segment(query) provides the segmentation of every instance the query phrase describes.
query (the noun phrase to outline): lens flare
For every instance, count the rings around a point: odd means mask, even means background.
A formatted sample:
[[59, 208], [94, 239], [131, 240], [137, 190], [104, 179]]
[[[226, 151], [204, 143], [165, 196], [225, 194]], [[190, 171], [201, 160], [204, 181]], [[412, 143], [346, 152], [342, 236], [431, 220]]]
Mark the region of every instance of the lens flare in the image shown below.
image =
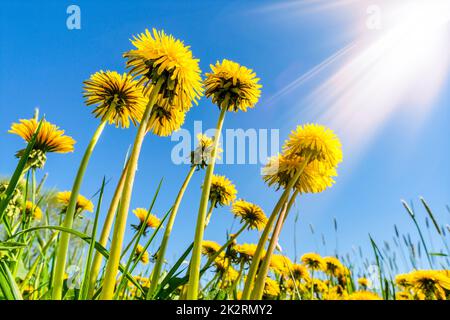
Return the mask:
[[[277, 92], [273, 97], [278, 98], [289, 93], [294, 89], [312, 78], [320, 71], [322, 75], [327, 72], [332, 73], [300, 102], [301, 106], [314, 106], [302, 109], [307, 113], [301, 117], [312, 117], [334, 128], [352, 148], [361, 148], [368, 145], [369, 139], [373, 138], [390, 118], [399, 111], [406, 111], [414, 120], [410, 128], [418, 127], [433, 107], [433, 101], [438, 95], [448, 74], [450, 63], [450, 1], [444, 0], [425, 1], [421, 0], [385, 0], [375, 2], [376, 13], [379, 20], [379, 28], [372, 30], [367, 26], [354, 41], [350, 47], [346, 47]], [[360, 3], [348, 2], [347, 6], [341, 2], [340, 10], [345, 7], [349, 10], [368, 14], [363, 18], [369, 18], [369, 10]]]

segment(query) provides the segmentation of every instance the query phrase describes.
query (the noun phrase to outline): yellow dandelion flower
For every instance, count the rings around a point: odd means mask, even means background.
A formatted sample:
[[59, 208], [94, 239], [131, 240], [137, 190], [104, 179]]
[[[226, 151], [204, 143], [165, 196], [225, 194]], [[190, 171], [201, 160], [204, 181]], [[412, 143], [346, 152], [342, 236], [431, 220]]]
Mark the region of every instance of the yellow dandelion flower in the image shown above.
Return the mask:
[[218, 205], [223, 206], [227, 206], [231, 204], [236, 198], [237, 191], [235, 187], [229, 179], [224, 176], [218, 175], [213, 175], [211, 185], [210, 193], [209, 198], [211, 202], [216, 206]]
[[138, 231], [140, 227], [146, 221], [146, 229], [148, 228], [155, 229], [161, 224], [161, 222], [159, 218], [152, 214], [148, 215], [148, 210], [144, 208], [137, 208], [133, 210], [133, 212], [138, 219], [139, 219], [140, 223], [138, 226], [134, 226]]
[[253, 71], [235, 62], [225, 59], [221, 62], [216, 62], [216, 65], [211, 65], [212, 73], [207, 73], [205, 83], [206, 91], [205, 95], [212, 98], [212, 102], [222, 108], [227, 108], [227, 111], [236, 111], [240, 110], [245, 112], [249, 108], [253, 108], [258, 101], [261, 93], [261, 86], [258, 79]]
[[[276, 185], [277, 189], [286, 187], [290, 181], [295, 177], [297, 172], [301, 169], [304, 158], [296, 156], [287, 157], [282, 154], [269, 158], [268, 162], [263, 169], [263, 179], [269, 186]], [[317, 160], [313, 160], [303, 170], [295, 186], [295, 187], [301, 194], [308, 193], [319, 193], [332, 186], [335, 182], [333, 178], [337, 175], [336, 169], [328, 166]]]
[[280, 288], [278, 282], [268, 277], [265, 280], [265, 282], [263, 294], [265, 298], [276, 298], [280, 293]]
[[318, 294], [322, 294], [328, 291], [328, 287], [327, 283], [320, 279], [314, 278], [315, 279], [310, 279], [306, 284], [306, 285], [308, 292], [311, 292], [311, 286], [313, 286], [313, 291]]
[[30, 201], [26, 201], [26, 205], [25, 212], [27, 216], [32, 216], [33, 219], [37, 220], [41, 220], [42, 216], [42, 211], [39, 207], [35, 205]]
[[407, 288], [411, 286], [410, 277], [410, 275], [408, 274], [398, 274], [400, 275], [396, 275], [395, 280], [396, 284], [401, 287], [403, 288]]
[[447, 277], [450, 277], [450, 270], [437, 270], [437, 272], [441, 273]]
[[323, 259], [319, 254], [313, 253], [305, 253], [301, 258], [302, 263], [312, 270], [323, 270], [324, 268], [324, 263]]
[[300, 292], [300, 283], [299, 281], [295, 281], [292, 279], [288, 279], [287, 281], [283, 283], [283, 285], [285, 289], [286, 292], [290, 294], [295, 294], [297, 291], [298, 289]]
[[273, 254], [270, 259], [269, 268], [276, 273], [282, 275], [289, 275], [290, 270], [292, 263], [289, 258], [285, 256], [277, 254]]
[[202, 254], [207, 256], [210, 257], [211, 257], [219, 251], [221, 247], [217, 242], [206, 240], [205, 239], [202, 243]]
[[308, 280], [309, 278], [309, 273], [306, 267], [300, 264], [292, 264], [291, 267], [292, 276], [297, 280], [302, 280], [300, 279]]
[[341, 287], [346, 287], [349, 285], [351, 276], [351, 271], [346, 266], [342, 266], [342, 268], [336, 275], [339, 285], [343, 286]]
[[[198, 144], [196, 148], [191, 153], [191, 164], [196, 166], [200, 169], [204, 168], [210, 163], [214, 146], [214, 138], [209, 137], [205, 134], [199, 133], [197, 136]], [[219, 145], [216, 154], [216, 159], [221, 159], [221, 154], [223, 151]]]
[[129, 75], [125, 73], [122, 75], [114, 71], [99, 71], [92, 75], [89, 80], [84, 81], [84, 90], [83, 95], [86, 99], [86, 105], [97, 105], [93, 112], [96, 117], [100, 117], [102, 121], [107, 117], [110, 124], [114, 123], [118, 127], [126, 128], [130, 126], [130, 121], [135, 125], [141, 120], [145, 107], [146, 102], [142, 93], [142, 87]]
[[[43, 119], [41, 126], [36, 138], [35, 144], [33, 149], [41, 152], [44, 154], [48, 152], [63, 153], [73, 152], [74, 148], [75, 140], [68, 136], [64, 135], [64, 130], [60, 130], [57, 126]], [[16, 134], [24, 139], [27, 143], [31, 141], [34, 134], [39, 125], [36, 119], [21, 119], [19, 123], [13, 123], [8, 133]], [[18, 152], [19, 157], [23, 151], [23, 149]]]
[[224, 253], [222, 253], [217, 257], [215, 258], [214, 263], [213, 263], [215, 267], [217, 272], [224, 273], [226, 272], [229, 267], [230, 269], [230, 260], [225, 257]]
[[146, 95], [159, 80], [164, 81], [160, 91], [167, 104], [167, 108], [175, 107], [181, 110], [186, 111], [201, 97], [203, 89], [201, 75], [201, 71], [199, 67], [199, 60], [194, 58], [189, 46], [184, 45], [182, 41], [176, 39], [171, 35], [166, 35], [164, 31], [158, 31], [154, 28], [152, 33], [148, 30], [134, 37], [131, 42], [136, 48], [125, 53], [124, 56], [127, 60], [126, 64], [133, 76], [141, 78], [137, 81], [145, 86], [144, 92]]
[[135, 259], [138, 259], [141, 254], [143, 255], [140, 257], [140, 261], [145, 265], [146, 264], [148, 264], [149, 260], [149, 254], [145, 249], [144, 251], [144, 247], [138, 244], [135, 251]]
[[294, 156], [309, 157], [309, 161], [318, 160], [330, 167], [336, 167], [342, 160], [342, 155], [341, 144], [338, 138], [332, 130], [320, 125], [314, 124], [305, 124], [307, 125], [297, 127], [296, 130], [292, 131], [288, 139], [283, 146], [283, 151], [287, 157]]
[[414, 289], [417, 290], [425, 295], [426, 299], [429, 299], [435, 297], [438, 299], [445, 299], [446, 295], [444, 290], [450, 290], [450, 278], [441, 272], [434, 270], [418, 270], [410, 273], [410, 281]]
[[[75, 214], [79, 214], [85, 211], [92, 212], [93, 212], [94, 208], [94, 206], [92, 202], [83, 196], [82, 195], [78, 195], [76, 205]], [[59, 192], [57, 195], [57, 202], [61, 204], [63, 214], [66, 210], [70, 200], [71, 192], [69, 191], [62, 191], [64, 192]]]
[[399, 291], [401, 292], [396, 292], [396, 300], [412, 300], [413, 298], [411, 294], [412, 293], [410, 293], [406, 291]]
[[249, 228], [252, 229], [262, 230], [265, 226], [268, 220], [263, 210], [259, 206], [249, 202], [242, 200], [238, 200], [233, 203], [231, 210], [233, 214], [237, 217], [241, 218], [241, 220], [249, 224]]
[[147, 130], [159, 136], [167, 136], [171, 135], [175, 131], [179, 130], [184, 123], [185, 119], [185, 112], [181, 110], [175, 108], [167, 109], [159, 105], [155, 105], [152, 110], [150, 118], [148, 124]]
[[322, 297], [324, 301], [325, 300], [342, 300], [346, 298], [347, 297], [347, 293], [345, 291], [344, 292], [340, 286], [332, 286], [328, 291], [324, 292]]
[[324, 264], [324, 268], [323, 271], [328, 274], [333, 276], [337, 276], [342, 273], [343, 267], [342, 263], [336, 258], [334, 257], [324, 257], [323, 260]]
[[233, 247], [234, 250], [239, 254], [239, 258], [245, 261], [249, 261], [254, 255], [256, 251], [257, 245], [255, 244], [251, 244], [245, 243], [243, 244], [238, 244]]
[[355, 291], [347, 297], [347, 300], [381, 300], [381, 298], [376, 294], [372, 292], [366, 291]]
[[357, 280], [359, 286], [364, 289], [368, 288], [371, 284], [370, 280], [366, 278], [362, 277]]
[[34, 287], [32, 285], [28, 284], [23, 287], [22, 292], [23, 295], [28, 297], [29, 296], [35, 291]]
[[150, 286], [150, 279], [148, 278], [140, 277], [139, 282], [143, 288], [149, 288]]
[[239, 275], [239, 274], [233, 267], [229, 266], [223, 275], [222, 282], [225, 285], [229, 285], [233, 283], [238, 279]]

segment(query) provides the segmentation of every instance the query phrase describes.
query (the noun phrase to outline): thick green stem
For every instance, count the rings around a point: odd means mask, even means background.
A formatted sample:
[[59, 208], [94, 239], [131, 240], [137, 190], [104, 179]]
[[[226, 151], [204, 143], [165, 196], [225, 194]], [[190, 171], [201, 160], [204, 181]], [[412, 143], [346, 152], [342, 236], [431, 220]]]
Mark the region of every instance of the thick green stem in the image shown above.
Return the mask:
[[201, 252], [206, 216], [211, 184], [216, 158], [221, 132], [227, 108], [222, 107], [216, 129], [216, 133], [214, 141], [214, 146], [210, 163], [208, 164], [203, 186], [199, 209], [195, 234], [194, 243], [189, 272], [189, 280], [187, 292], [187, 300], [196, 300], [198, 297], [198, 293], [200, 276]]
[[265, 244], [268, 240], [270, 231], [278, 213], [281, 209], [285, 202], [286, 202], [291, 190], [298, 180], [309, 161], [309, 156], [303, 162], [301, 166], [298, 170], [295, 176], [290, 180], [283, 193], [279, 199], [269, 218], [262, 235], [259, 241], [253, 257], [244, 287], [242, 298], [242, 300], [249, 300], [253, 286], [254, 280], [258, 270], [259, 264], [263, 254]]
[[[128, 168], [128, 161], [123, 169], [122, 173], [116, 188], [115, 192], [111, 201], [110, 206], [105, 219], [100, 237], [99, 242], [103, 247], [106, 247], [114, 219], [115, 214], [121, 197], [126, 176], [127, 166]], [[96, 251], [90, 273], [88, 293], [88, 298], [92, 298], [95, 291], [95, 286], [101, 266], [103, 258], [103, 256], [100, 252]]]
[[[77, 200], [83, 179], [89, 160], [109, 118], [109, 115], [115, 110], [115, 104], [113, 101], [107, 114], [97, 128], [84, 154], [72, 188], [68, 206], [66, 210], [65, 217], [62, 226], [69, 229], [72, 228], [73, 221], [75, 216]], [[65, 271], [66, 261], [69, 245], [70, 237], [69, 233], [65, 232], [61, 234], [56, 258], [55, 269], [53, 280], [53, 285], [52, 298], [59, 301], [62, 297], [63, 284]]]
[[128, 213], [134, 181], [136, 171], [140, 153], [147, 130], [149, 118], [154, 105], [155, 105], [160, 89], [164, 81], [162, 76], [154, 86], [150, 94], [148, 103], [137, 133], [135, 139], [129, 160], [129, 163], [124, 184], [124, 187], [115, 223], [109, 258], [106, 267], [102, 292], [100, 298], [103, 300], [111, 300], [113, 297], [115, 284], [119, 266], [122, 247], [125, 232]]
[[189, 183], [195, 171], [196, 166], [192, 165], [179, 191], [177, 196], [165, 230], [157, 256], [154, 268], [153, 267], [152, 275], [150, 283], [150, 287], [148, 291], [147, 299], [152, 299], [155, 291], [157, 287], [162, 267], [164, 263], [165, 255], [169, 240], [175, 220], [182, 199]]
[[283, 223], [285, 222], [290, 211], [292, 207], [295, 202], [297, 195], [298, 197], [299, 191], [300, 190], [296, 189], [295, 190], [290, 199], [287, 206], [286, 213], [284, 217]]
[[242, 296], [242, 300], [250, 300], [251, 289], [253, 288], [253, 282], [257, 272], [259, 264], [263, 254], [264, 246], [268, 239], [271, 228], [281, 207], [286, 201], [287, 193], [287, 188], [279, 199], [271, 215], [261, 236], [254, 254], [252, 259], [252, 263], [250, 264], [250, 268], [248, 272]]
[[262, 297], [265, 285], [265, 280], [269, 270], [270, 262], [271, 257], [278, 242], [279, 235], [286, 215], [287, 209], [287, 204], [285, 204], [283, 209], [278, 217], [276, 225], [271, 237], [267, 251], [260, 268], [258, 274], [255, 285], [255, 289], [253, 290], [252, 297], [253, 299], [258, 300], [262, 299]]

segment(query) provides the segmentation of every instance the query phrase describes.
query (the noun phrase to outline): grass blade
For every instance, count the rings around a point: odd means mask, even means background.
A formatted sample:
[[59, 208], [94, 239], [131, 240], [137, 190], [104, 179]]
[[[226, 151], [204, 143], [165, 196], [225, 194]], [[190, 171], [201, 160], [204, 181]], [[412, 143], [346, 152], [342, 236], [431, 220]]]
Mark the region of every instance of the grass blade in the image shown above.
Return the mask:
[[4, 297], [8, 300], [23, 300], [19, 289], [5, 260], [0, 260], [0, 289], [2, 290]]
[[[87, 298], [89, 281], [89, 270], [91, 269], [92, 259], [95, 248], [95, 242], [91, 240], [85, 266], [85, 271], [83, 281], [81, 285], [81, 291], [78, 297], [82, 300], [85, 300]], [[98, 200], [97, 207], [91, 234], [91, 239], [96, 239], [96, 234], [98, 222], [103, 196], [105, 184], [105, 178], [103, 178]]]

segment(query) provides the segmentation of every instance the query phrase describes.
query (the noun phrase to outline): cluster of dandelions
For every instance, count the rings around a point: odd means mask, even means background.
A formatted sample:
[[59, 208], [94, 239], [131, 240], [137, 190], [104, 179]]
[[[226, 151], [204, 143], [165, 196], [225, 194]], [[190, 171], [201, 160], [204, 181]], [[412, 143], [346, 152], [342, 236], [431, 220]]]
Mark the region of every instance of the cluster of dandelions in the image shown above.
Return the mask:
[[[161, 31], [146, 31], [131, 40], [134, 48], [124, 54], [129, 72], [98, 71], [85, 81], [83, 94], [87, 106], [92, 106], [94, 116], [100, 120], [85, 151], [73, 181], [72, 189], [47, 198], [43, 196], [42, 183], [36, 180], [36, 172], [43, 169], [49, 153], [65, 153], [74, 151], [75, 141], [62, 130], [37, 114], [31, 119], [24, 119], [12, 125], [10, 132], [23, 138], [28, 145], [15, 154], [20, 160], [11, 180], [1, 186], [0, 220], [6, 236], [1, 257], [2, 274], [8, 274], [9, 287], [2, 287], [4, 297], [10, 298], [57, 299], [196, 299], [218, 298], [253, 299], [283, 298], [290, 299], [361, 299], [378, 298], [375, 293], [367, 291], [367, 281], [360, 279], [357, 291], [350, 272], [336, 257], [322, 258], [316, 254], [305, 254], [299, 263], [292, 263], [287, 256], [275, 253], [284, 223], [295, 201], [304, 194], [322, 192], [333, 185], [342, 156], [340, 140], [329, 128], [315, 124], [299, 125], [288, 137], [280, 154], [270, 159], [264, 170], [264, 181], [282, 191], [269, 216], [256, 204], [237, 197], [236, 186], [226, 177], [215, 173], [215, 163], [222, 151], [219, 141], [227, 112], [244, 112], [255, 107], [261, 94], [261, 86], [255, 72], [235, 62], [226, 59], [213, 65], [203, 80], [198, 60], [183, 42]], [[164, 216], [158, 217], [152, 213], [155, 196], [149, 208], [137, 208], [132, 211], [139, 222], [132, 225], [134, 231], [129, 242], [124, 244], [136, 171], [144, 139], [150, 133], [160, 136], [168, 136], [183, 125], [186, 113], [199, 102], [203, 94], [219, 108], [216, 134], [213, 138], [199, 134], [197, 147], [191, 152], [191, 166], [170, 208]], [[80, 194], [86, 170], [97, 143], [107, 124], [127, 128], [132, 124], [138, 127], [133, 143], [108, 206], [103, 223], [99, 225], [98, 217], [103, 203], [104, 180], [96, 205]], [[166, 253], [182, 199], [194, 174], [205, 170], [193, 241], [171, 269], [166, 263]], [[239, 231], [229, 235], [223, 245], [204, 240], [204, 232], [218, 206], [231, 206], [231, 212], [240, 222]], [[448, 295], [448, 286], [441, 283], [433, 287], [427, 283], [404, 288], [412, 295], [441, 298]], [[78, 290], [74, 291], [69, 285], [68, 265], [81, 260], [82, 276]], [[254, 244], [237, 244], [241, 233], [261, 231], [258, 242]], [[84, 212], [96, 212], [93, 227], [77, 230]], [[76, 250], [75, 242], [80, 239], [88, 244], [88, 252], [83, 254]], [[152, 255], [148, 251], [158, 232], [163, 234], [161, 241]], [[18, 275], [19, 265], [29, 267], [24, 277]], [[211, 269], [214, 276], [205, 284], [201, 281]], [[180, 270], [184, 259], [189, 259], [188, 268]], [[50, 219], [54, 202], [58, 215]], [[149, 266], [146, 275], [138, 265]], [[42, 221], [41, 226], [33, 227], [33, 222]]]

